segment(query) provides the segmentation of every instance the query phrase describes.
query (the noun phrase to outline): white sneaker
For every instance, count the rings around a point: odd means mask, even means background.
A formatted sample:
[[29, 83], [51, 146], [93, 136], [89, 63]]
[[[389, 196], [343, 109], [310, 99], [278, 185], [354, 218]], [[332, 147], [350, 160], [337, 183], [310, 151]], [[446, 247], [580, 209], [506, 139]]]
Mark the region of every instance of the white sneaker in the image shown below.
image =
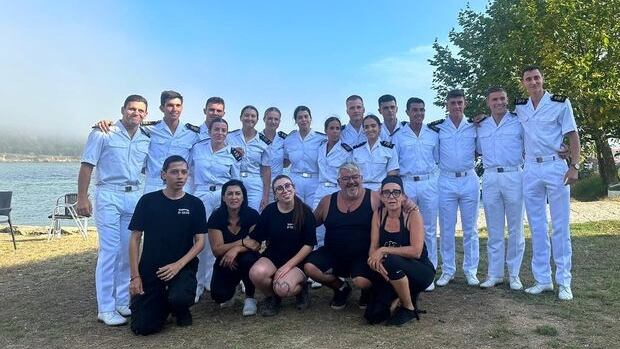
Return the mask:
[[425, 292], [431, 292], [435, 290], [435, 282], [432, 282], [425, 290]]
[[478, 286], [480, 283], [476, 275], [475, 274], [471, 274], [465, 273], [465, 277], [468, 285], [471, 286]]
[[553, 285], [552, 283], [546, 284], [540, 284], [536, 283], [535, 285], [526, 289], [525, 290], [526, 293], [535, 295], [548, 291], [553, 291]]
[[310, 287], [313, 289], [318, 289], [322, 287], [322, 284], [316, 281], [311, 278], [309, 278], [308, 277], [307, 282], [310, 283]]
[[523, 286], [518, 276], [514, 276], [509, 278], [510, 286], [511, 289], [514, 290], [520, 290], [524, 287]]
[[227, 301], [223, 303], [220, 303], [219, 306], [221, 309], [228, 308], [232, 307], [234, 305], [235, 301], [235, 296], [232, 297], [232, 298]]
[[450, 275], [448, 274], [442, 273], [441, 277], [436, 281], [436, 285], [442, 287], [447, 285], [450, 281], [454, 279], [454, 275]]
[[104, 323], [109, 326], [116, 326], [123, 325], [127, 323], [127, 319], [115, 311], [111, 311], [113, 312], [104, 312], [98, 313], [98, 319], [99, 321]]
[[244, 300], [243, 315], [244, 316], [251, 316], [256, 315], [257, 311], [257, 304], [256, 299], [252, 298], [247, 298]]
[[131, 311], [128, 305], [124, 305], [122, 306], [116, 306], [116, 310], [120, 315], [124, 317], [128, 317], [131, 316]]
[[565, 301], [572, 300], [573, 298], [571, 287], [569, 286], [560, 285], [559, 288], [558, 298]]
[[499, 284], [502, 284], [503, 282], [503, 278], [495, 278], [489, 277], [482, 283], [480, 285], [481, 288], [491, 288]]

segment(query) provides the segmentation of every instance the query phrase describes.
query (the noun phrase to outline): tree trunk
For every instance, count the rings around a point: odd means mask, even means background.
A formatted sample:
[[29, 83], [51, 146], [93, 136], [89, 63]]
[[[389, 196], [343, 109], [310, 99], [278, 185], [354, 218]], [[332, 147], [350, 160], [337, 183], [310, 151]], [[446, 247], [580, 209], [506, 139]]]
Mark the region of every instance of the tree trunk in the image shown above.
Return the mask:
[[607, 138], [604, 133], [600, 132], [602, 133], [592, 134], [595, 141], [599, 171], [600, 175], [604, 182], [607, 186], [619, 183], [618, 173], [616, 168], [613, 155]]

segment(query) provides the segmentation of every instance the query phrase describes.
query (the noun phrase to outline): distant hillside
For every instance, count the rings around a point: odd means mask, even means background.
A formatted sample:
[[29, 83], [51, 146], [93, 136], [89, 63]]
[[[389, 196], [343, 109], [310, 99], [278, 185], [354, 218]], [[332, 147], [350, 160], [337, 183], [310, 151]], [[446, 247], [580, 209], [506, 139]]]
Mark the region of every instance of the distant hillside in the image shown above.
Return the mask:
[[7, 133], [0, 131], [0, 153], [11, 154], [21, 154], [33, 156], [40, 156], [38, 155], [57, 157], [79, 157], [83, 149], [85, 140], [71, 139], [62, 138], [65, 136], [57, 134], [43, 135], [27, 135], [10, 132]]

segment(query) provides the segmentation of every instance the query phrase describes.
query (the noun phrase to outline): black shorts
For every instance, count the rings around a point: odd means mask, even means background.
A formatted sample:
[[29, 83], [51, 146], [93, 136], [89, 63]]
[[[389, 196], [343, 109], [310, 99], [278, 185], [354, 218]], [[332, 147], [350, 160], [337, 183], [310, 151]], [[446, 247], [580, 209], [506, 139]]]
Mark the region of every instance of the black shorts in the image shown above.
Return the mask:
[[367, 263], [368, 256], [364, 255], [353, 257], [342, 257], [330, 251], [324, 246], [312, 252], [306, 259], [306, 263], [310, 263], [319, 268], [322, 272], [345, 278], [349, 277], [353, 278], [358, 277], [363, 277], [367, 279], [371, 279], [372, 272]]

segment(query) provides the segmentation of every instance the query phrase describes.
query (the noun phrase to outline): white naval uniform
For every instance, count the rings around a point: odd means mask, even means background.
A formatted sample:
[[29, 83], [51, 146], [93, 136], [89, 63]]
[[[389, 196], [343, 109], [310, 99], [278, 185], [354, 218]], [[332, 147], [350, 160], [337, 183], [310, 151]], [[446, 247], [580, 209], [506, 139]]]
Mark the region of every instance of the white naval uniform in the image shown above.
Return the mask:
[[363, 123], [357, 131], [351, 124], [343, 124], [341, 128], [340, 138], [343, 143], [353, 146], [361, 143], [368, 140], [363, 128]]
[[[206, 139], [195, 144], [191, 149], [188, 162], [191, 175], [193, 179], [192, 188], [193, 195], [201, 199], [205, 207], [206, 215], [207, 219], [216, 208], [219, 207], [221, 199], [221, 189], [223, 184], [232, 179], [240, 179], [240, 170], [242, 155], [228, 145], [214, 153], [212, 148], [210, 139]], [[210, 242], [206, 239], [205, 246], [198, 256], [199, 262], [197, 273], [197, 291], [196, 296], [201, 296], [205, 288], [210, 289], [211, 280], [215, 258], [211, 249]]]
[[[227, 143], [234, 148], [241, 148], [243, 151], [243, 157], [241, 161], [240, 176], [246, 188], [248, 196], [248, 205], [259, 212], [260, 203], [263, 195], [263, 182], [261, 174], [261, 166], [270, 166], [270, 150], [269, 146], [271, 142], [267, 137], [257, 131], [254, 137], [247, 142], [241, 129], [230, 132], [227, 137]], [[267, 180], [271, 181], [271, 177]]]
[[425, 242], [430, 260], [437, 269], [437, 228], [438, 210], [437, 165], [439, 158], [439, 133], [423, 124], [417, 136], [408, 124], [400, 129], [393, 139], [396, 146], [399, 162], [399, 173], [404, 183], [404, 190], [408, 197], [417, 204], [423, 218], [425, 234]]
[[464, 253], [463, 270], [466, 275], [476, 276], [479, 260], [479, 243], [477, 227], [477, 221], [480, 189], [479, 178], [474, 170], [476, 127], [464, 117], [457, 128], [449, 117], [429, 124], [439, 129], [439, 161], [440, 175], [438, 180], [439, 198], [440, 248], [442, 260], [442, 273], [453, 276], [456, 272], [455, 251], [455, 229], [457, 218], [457, 209], [460, 210], [463, 233], [463, 247]]
[[209, 130], [205, 120], [205, 122], [202, 123], [199, 128], [199, 140], [201, 140], [210, 139]]
[[[199, 139], [199, 128], [188, 123], [183, 125], [180, 122], [173, 134], [167, 124], [162, 119], [154, 122], [147, 122], [148, 126], [143, 126], [149, 131], [151, 138], [147, 160], [144, 194], [163, 189], [165, 186], [161, 178], [161, 172], [165, 159], [173, 155], [180, 155], [187, 161], [190, 149]], [[190, 189], [187, 184], [185, 189]]]
[[[555, 281], [560, 285], [571, 286], [572, 250], [569, 225], [570, 203], [570, 187], [564, 184], [564, 177], [568, 169], [567, 163], [557, 155], [565, 135], [577, 129], [570, 101], [564, 97], [553, 96], [546, 91], [535, 110], [530, 99], [516, 101], [516, 113], [524, 128], [524, 138], [525, 160], [523, 179], [523, 191], [525, 207], [532, 236], [532, 270], [535, 281], [540, 284], [552, 284], [550, 259], [552, 251], [556, 267]], [[547, 199], [549, 203], [552, 227], [551, 246], [548, 232], [546, 205]]]
[[[270, 151], [270, 158], [271, 174], [270, 185], [277, 176], [284, 173], [283, 163], [284, 159], [284, 141], [288, 135], [282, 131], [278, 131], [273, 139], [269, 145]], [[269, 199], [270, 197], [270, 203], [274, 201], [274, 195], [272, 190], [270, 190]], [[263, 130], [261, 134], [266, 137]]]
[[[504, 262], [510, 277], [518, 277], [523, 257], [525, 246], [523, 220], [522, 172], [523, 158], [523, 129], [516, 115], [507, 112], [502, 118], [498, 125], [490, 115], [481, 121], [477, 130], [477, 152], [482, 155], [482, 161], [485, 169], [482, 181], [482, 197], [488, 233], [487, 253], [488, 257], [488, 266], [487, 277], [500, 279], [504, 277]], [[508, 237], [507, 252], [504, 245], [504, 232], [505, 222], [507, 222]]]
[[131, 138], [120, 120], [110, 127], [109, 133], [105, 133], [95, 128], [89, 135], [81, 161], [95, 166], [96, 178], [96, 191], [94, 205], [94, 213], [98, 234], [99, 245], [96, 269], [96, 289], [98, 309], [99, 313], [115, 311], [116, 307], [128, 306], [130, 302], [129, 291], [130, 276], [129, 259], [129, 247], [130, 233], [128, 227], [136, 205], [142, 193], [140, 186], [140, 177], [146, 162], [149, 145], [148, 131], [140, 129]]
[[377, 140], [371, 148], [367, 141], [361, 143], [354, 146], [352, 155], [353, 159], [359, 166], [363, 179], [364, 187], [375, 191], [379, 191], [382, 180], [386, 177], [388, 172], [399, 169], [398, 156], [395, 148], [392, 143]]
[[296, 193], [302, 200], [305, 203], [309, 206], [314, 203], [315, 195], [318, 184], [318, 176], [319, 172], [318, 165], [318, 153], [321, 142], [326, 139], [325, 134], [311, 130], [303, 140], [298, 130], [293, 130], [284, 141], [284, 159], [288, 159], [291, 163], [290, 170], [290, 177], [295, 185]]
[[396, 124], [395, 128], [393, 132], [390, 132], [385, 123], [385, 122], [381, 124], [380, 140], [385, 141], [392, 143], [395, 143], [394, 140], [397, 134], [401, 131], [402, 131], [401, 128], [403, 128], [407, 126], [407, 122], [403, 121], [399, 123], [397, 118], [396, 120]]

